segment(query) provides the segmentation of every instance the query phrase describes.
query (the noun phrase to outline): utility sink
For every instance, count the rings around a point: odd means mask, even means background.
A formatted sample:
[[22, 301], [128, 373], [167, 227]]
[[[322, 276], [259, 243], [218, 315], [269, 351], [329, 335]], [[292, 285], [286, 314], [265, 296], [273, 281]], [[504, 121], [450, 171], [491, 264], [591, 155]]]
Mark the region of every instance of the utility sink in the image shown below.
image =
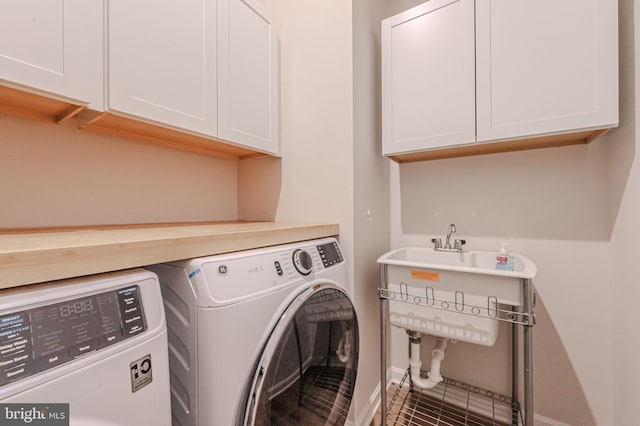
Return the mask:
[[457, 252], [437, 251], [432, 248], [418, 247], [406, 247], [389, 252], [378, 259], [378, 263], [408, 267], [451, 271], [519, 278], [534, 278], [537, 273], [537, 267], [532, 261], [522, 255], [512, 254], [514, 267], [514, 271], [496, 270], [495, 265], [497, 252], [477, 251], [467, 251]]
[[537, 273], [537, 266], [526, 257], [518, 254], [512, 254], [514, 271], [496, 270], [495, 265], [497, 252], [477, 251], [437, 251], [433, 248], [419, 247], [405, 247], [386, 253], [378, 259], [378, 263], [386, 265], [386, 285], [383, 289], [389, 302], [389, 316], [391, 324], [398, 327], [423, 333], [489, 346], [494, 345], [498, 332], [498, 319], [517, 320], [517, 308], [523, 304], [521, 279], [533, 279]]

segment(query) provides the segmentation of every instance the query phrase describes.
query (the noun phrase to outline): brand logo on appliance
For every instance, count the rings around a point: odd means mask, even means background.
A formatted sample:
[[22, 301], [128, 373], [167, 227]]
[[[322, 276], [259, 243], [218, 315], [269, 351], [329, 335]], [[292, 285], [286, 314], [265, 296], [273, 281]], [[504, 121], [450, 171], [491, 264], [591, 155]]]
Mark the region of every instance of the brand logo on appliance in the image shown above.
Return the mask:
[[153, 379], [152, 376], [152, 369], [151, 356], [152, 355], [148, 354], [143, 357], [131, 363], [130, 366], [132, 393], [151, 383]]
[[228, 270], [226, 265], [219, 265], [217, 271], [219, 275], [223, 276], [227, 274]]
[[27, 425], [50, 426], [69, 426], [69, 403], [57, 403], [55, 404], [0, 404], [0, 424], [5, 425]]

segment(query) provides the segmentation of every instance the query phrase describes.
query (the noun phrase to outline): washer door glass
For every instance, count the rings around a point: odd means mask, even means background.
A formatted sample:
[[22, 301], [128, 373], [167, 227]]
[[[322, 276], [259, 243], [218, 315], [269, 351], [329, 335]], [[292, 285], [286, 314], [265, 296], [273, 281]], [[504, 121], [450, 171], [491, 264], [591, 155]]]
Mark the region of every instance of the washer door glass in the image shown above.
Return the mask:
[[358, 328], [355, 310], [348, 296], [334, 284], [320, 284], [307, 289], [297, 296], [281, 316], [265, 346], [254, 376], [245, 415], [245, 424], [256, 425], [284, 425], [293, 424], [316, 425], [343, 425], [347, 417], [355, 384], [358, 356]]

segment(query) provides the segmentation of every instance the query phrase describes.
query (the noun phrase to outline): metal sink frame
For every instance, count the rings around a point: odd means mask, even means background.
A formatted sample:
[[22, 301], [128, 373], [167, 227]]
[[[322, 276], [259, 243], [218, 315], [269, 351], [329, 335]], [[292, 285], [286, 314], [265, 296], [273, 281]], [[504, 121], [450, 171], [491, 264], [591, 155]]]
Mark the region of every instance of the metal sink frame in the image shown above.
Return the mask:
[[[483, 259], [489, 255], [496, 256], [488, 252], [482, 252], [444, 253], [431, 253], [434, 249], [410, 247], [389, 252], [378, 259], [379, 267], [379, 284], [378, 293], [380, 302], [381, 392], [381, 425], [386, 426], [387, 400], [387, 358], [386, 354], [389, 300], [422, 306], [428, 309], [441, 309], [464, 315], [474, 315], [511, 323], [511, 396], [513, 415], [513, 426], [520, 425], [518, 419], [522, 419], [525, 426], [533, 426], [533, 372], [532, 349], [532, 329], [535, 323], [534, 309], [535, 297], [532, 280], [537, 273], [536, 265], [524, 256], [514, 255], [515, 271], [501, 271], [491, 268], [483, 261], [477, 263], [475, 259]], [[446, 274], [462, 274], [467, 282], [471, 278], [478, 278], [480, 291], [495, 309], [489, 309], [485, 306], [474, 306], [458, 303], [465, 298], [462, 290], [455, 290], [455, 303], [449, 303], [430, 297], [431, 282], [425, 281], [424, 290], [421, 294], [411, 294], [406, 283], [400, 283], [400, 291], [389, 290], [389, 275], [397, 276], [398, 268], [411, 270], [413, 275]], [[522, 375], [523, 385], [523, 403], [521, 408], [519, 400], [519, 382], [520, 378], [518, 353], [520, 344], [519, 333], [521, 327], [522, 333], [523, 367]], [[492, 276], [499, 282], [509, 278], [511, 288], [504, 292], [504, 282], [495, 287], [491, 282]]]

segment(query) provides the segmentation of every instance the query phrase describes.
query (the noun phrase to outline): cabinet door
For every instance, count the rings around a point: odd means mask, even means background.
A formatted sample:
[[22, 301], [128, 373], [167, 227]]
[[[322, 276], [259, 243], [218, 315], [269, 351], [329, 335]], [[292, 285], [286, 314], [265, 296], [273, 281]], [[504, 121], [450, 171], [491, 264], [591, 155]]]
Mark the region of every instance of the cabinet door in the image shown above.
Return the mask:
[[616, 125], [618, 120], [617, 51], [617, 2], [609, 0], [494, 0], [477, 2], [477, 141], [497, 140], [564, 132], [570, 130], [589, 129]]
[[108, 106], [111, 111], [209, 135], [216, 136], [217, 129], [216, 86], [217, 82], [216, 45], [216, 0], [137, 0], [135, 1], [109, 1], [108, 6], [108, 85], [109, 91]]
[[14, 84], [25, 86], [47, 94], [58, 95], [75, 100], [80, 104], [87, 104], [96, 109], [103, 109], [103, 22], [104, 18], [102, 0], [3, 0], [0, 4], [0, 78]]
[[382, 115], [383, 153], [388, 154], [421, 150], [438, 147], [475, 142], [475, 65], [474, 0], [432, 0], [382, 21]]
[[279, 66], [277, 33], [272, 21], [260, 5], [251, 0], [218, 0], [218, 136], [223, 139], [238, 142], [256, 149], [272, 153], [279, 153]]

